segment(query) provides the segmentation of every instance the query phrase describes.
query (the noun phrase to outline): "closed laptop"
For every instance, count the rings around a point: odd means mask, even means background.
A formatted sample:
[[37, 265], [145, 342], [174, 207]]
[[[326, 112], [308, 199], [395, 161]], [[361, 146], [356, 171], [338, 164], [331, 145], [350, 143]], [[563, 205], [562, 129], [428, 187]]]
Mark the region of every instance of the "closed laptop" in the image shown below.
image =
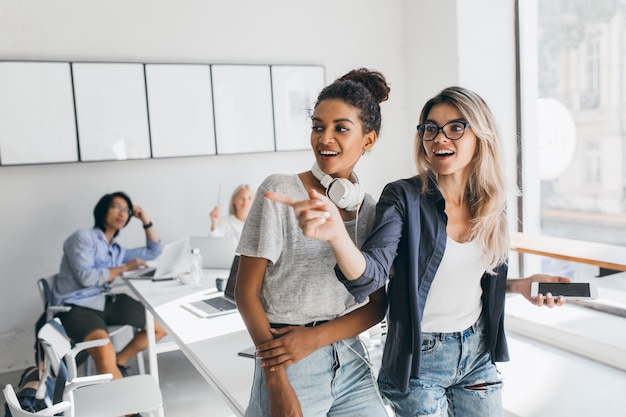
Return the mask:
[[237, 244], [237, 241], [235, 237], [221, 237], [199, 236], [193, 236], [189, 238], [190, 240], [191, 248], [199, 248], [202, 256], [203, 268], [210, 269], [229, 269], [233, 261]]

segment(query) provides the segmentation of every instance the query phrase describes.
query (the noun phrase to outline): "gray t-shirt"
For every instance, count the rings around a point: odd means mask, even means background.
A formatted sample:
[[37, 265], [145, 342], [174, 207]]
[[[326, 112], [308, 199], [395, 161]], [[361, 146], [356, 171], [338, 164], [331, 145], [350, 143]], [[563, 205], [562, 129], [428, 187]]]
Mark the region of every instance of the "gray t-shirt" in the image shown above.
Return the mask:
[[[326, 242], [305, 237], [298, 224], [293, 208], [264, 198], [264, 192], [273, 191], [301, 200], [309, 198], [306, 189], [297, 175], [274, 174], [265, 179], [258, 189], [252, 206], [243, 229], [237, 252], [245, 256], [267, 258], [268, 262], [260, 297], [269, 322], [299, 325], [318, 320], [331, 320], [343, 315], [357, 307], [355, 299], [337, 279], [334, 270], [336, 260], [330, 245]], [[355, 225], [358, 219], [357, 246], [361, 246], [374, 223], [375, 209], [375, 201], [370, 195], [366, 194], [357, 219], [345, 223], [350, 236], [355, 240]]]

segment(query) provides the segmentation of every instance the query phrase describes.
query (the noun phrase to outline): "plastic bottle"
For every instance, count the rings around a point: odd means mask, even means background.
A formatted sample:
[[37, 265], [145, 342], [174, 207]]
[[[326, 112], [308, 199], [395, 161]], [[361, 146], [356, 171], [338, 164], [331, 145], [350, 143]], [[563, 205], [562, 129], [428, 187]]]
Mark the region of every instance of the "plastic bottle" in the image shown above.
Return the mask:
[[201, 254], [199, 248], [194, 248], [191, 252], [191, 274], [192, 278], [191, 285], [195, 287], [202, 287], [202, 277], [203, 273], [202, 260]]

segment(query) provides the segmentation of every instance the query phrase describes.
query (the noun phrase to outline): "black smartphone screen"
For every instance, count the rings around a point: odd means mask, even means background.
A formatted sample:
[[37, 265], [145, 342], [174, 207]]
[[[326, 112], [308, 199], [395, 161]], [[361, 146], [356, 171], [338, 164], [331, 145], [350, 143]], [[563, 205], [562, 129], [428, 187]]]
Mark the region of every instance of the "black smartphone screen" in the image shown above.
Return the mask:
[[545, 295], [549, 292], [555, 297], [561, 295], [568, 297], [591, 297], [589, 283], [549, 283], [539, 282], [538, 292]]

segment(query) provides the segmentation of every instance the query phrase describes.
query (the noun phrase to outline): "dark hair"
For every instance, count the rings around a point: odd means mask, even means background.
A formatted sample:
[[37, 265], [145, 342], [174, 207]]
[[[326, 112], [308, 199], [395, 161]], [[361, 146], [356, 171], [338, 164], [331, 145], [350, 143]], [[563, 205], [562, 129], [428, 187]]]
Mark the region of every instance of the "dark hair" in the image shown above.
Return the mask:
[[[123, 198], [126, 202], [130, 211], [133, 212], [133, 206], [131, 201], [128, 195], [123, 192], [120, 191], [104, 195], [98, 202], [94, 208], [93, 213], [95, 223], [93, 228], [97, 228], [105, 232], [105, 227], [104, 223], [109, 209], [114, 198], [117, 197]], [[125, 225], [126, 226], [130, 220], [132, 216], [129, 216], [127, 221]], [[120, 231], [116, 231], [114, 235], [115, 237]]]
[[382, 73], [364, 68], [360, 68], [351, 71], [333, 82], [322, 90], [318, 96], [317, 101], [314, 107], [316, 108], [321, 101], [331, 99], [339, 99], [351, 105], [360, 110], [360, 119], [363, 125], [364, 134], [373, 131], [379, 134], [381, 126], [381, 122], [382, 118], [379, 103], [388, 99], [390, 88], [385, 78]]

